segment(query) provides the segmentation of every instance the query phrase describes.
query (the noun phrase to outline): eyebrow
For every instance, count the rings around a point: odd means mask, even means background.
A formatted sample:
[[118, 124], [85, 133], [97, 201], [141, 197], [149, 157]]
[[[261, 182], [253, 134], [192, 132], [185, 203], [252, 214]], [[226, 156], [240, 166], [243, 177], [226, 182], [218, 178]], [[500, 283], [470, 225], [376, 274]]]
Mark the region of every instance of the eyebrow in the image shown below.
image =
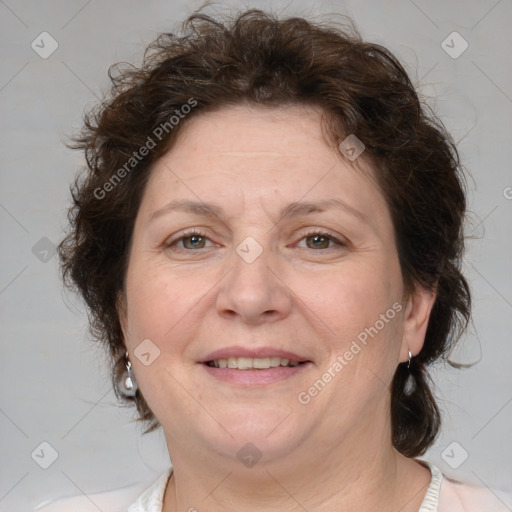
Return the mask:
[[[281, 209], [277, 223], [280, 222], [285, 218], [291, 218], [316, 213], [321, 213], [331, 209], [341, 209], [362, 221], [372, 227], [372, 224], [366, 215], [361, 212], [340, 199], [329, 199], [316, 202], [293, 202]], [[222, 219], [225, 215], [223, 208], [218, 205], [201, 201], [187, 200], [173, 200], [151, 214], [149, 222], [174, 211], [180, 211], [200, 216], [216, 217]]]

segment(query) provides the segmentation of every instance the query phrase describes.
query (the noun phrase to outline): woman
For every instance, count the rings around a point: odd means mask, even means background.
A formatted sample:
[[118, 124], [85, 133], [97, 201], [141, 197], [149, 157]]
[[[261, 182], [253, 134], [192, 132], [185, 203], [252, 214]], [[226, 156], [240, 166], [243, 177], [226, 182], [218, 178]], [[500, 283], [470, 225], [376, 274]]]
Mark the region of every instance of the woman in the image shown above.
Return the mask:
[[66, 283], [79, 291], [90, 309], [92, 334], [108, 348], [118, 397], [134, 404], [149, 431], [162, 426], [173, 467], [130, 506], [129, 511], [323, 511], [344, 510], [422, 512], [509, 510], [493, 492], [446, 479], [434, 465], [416, 459], [433, 443], [440, 426], [439, 411], [429, 387], [427, 366], [446, 355], [461, 335], [470, 315], [470, 292], [460, 269], [466, 199], [457, 151], [441, 123], [421, 105], [404, 69], [385, 48], [361, 41], [355, 30], [319, 26], [299, 18], [283, 20], [253, 9], [223, 23], [198, 13], [187, 19], [183, 38], [164, 33], [149, 49], [143, 65], [113, 76], [113, 92], [88, 119], [75, 147], [85, 151], [89, 170], [74, 185], [70, 232], [59, 248]]

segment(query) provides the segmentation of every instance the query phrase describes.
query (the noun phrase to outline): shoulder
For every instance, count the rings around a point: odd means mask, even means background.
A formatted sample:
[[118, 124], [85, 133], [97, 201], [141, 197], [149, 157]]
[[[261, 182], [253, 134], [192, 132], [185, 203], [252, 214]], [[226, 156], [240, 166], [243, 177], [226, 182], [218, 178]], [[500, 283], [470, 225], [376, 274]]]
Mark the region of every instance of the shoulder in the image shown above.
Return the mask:
[[140, 495], [136, 501], [131, 504], [127, 511], [128, 512], [162, 512], [164, 496], [168, 481], [172, 473], [172, 466], [157, 479], [151, 487], [147, 489]]
[[512, 493], [461, 482], [452, 479], [445, 476], [442, 483], [439, 499], [439, 505], [438, 512], [464, 512], [469, 511], [510, 512], [512, 509]]
[[[149, 489], [147, 482], [144, 484], [139, 484], [112, 491], [101, 493], [78, 496], [50, 502], [44, 502], [35, 508], [33, 512], [71, 512], [98, 512], [99, 509], [103, 512], [126, 512], [129, 506]], [[160, 481], [162, 477], [157, 480]], [[151, 487], [153, 489], [154, 483]]]

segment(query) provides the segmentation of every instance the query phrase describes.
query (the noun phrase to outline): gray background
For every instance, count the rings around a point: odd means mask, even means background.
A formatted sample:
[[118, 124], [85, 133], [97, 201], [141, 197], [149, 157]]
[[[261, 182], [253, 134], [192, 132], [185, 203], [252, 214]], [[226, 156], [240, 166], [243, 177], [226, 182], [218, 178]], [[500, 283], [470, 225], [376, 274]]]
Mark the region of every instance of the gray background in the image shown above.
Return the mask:
[[[0, 0], [0, 24], [2, 64], [0, 81], [1, 147], [0, 230], [1, 234], [0, 297], [1, 339], [0, 382], [0, 509], [12, 512], [26, 510], [49, 498], [96, 492], [152, 480], [169, 465], [161, 432], [143, 438], [130, 410], [117, 408], [102, 354], [86, 337], [86, 316], [79, 300], [63, 292], [53, 248], [61, 239], [69, 197], [69, 185], [82, 162], [82, 157], [64, 148], [63, 141], [80, 126], [83, 112], [109, 87], [106, 71], [111, 63], [123, 60], [139, 63], [144, 48], [159, 31], [177, 30], [178, 24], [200, 2], [158, 1], [26, 1]], [[510, 62], [512, 7], [510, 0], [473, 2], [401, 0], [394, 1], [298, 2], [231, 2], [234, 7], [270, 7], [288, 14], [319, 15], [335, 11], [352, 15], [366, 39], [386, 45], [402, 59], [421, 93], [437, 111], [458, 142], [464, 163], [474, 180], [469, 182], [471, 212], [467, 233], [475, 238], [469, 241], [465, 267], [474, 295], [474, 325], [454, 359], [463, 362], [481, 361], [470, 369], [458, 371], [440, 366], [432, 371], [444, 416], [442, 435], [426, 456], [449, 475], [499, 489], [512, 490], [512, 386], [510, 329], [512, 309], [511, 261], [512, 159], [511, 141], [512, 91]], [[58, 459], [45, 471], [30, 455], [45, 440], [58, 452]], [[455, 30], [468, 42], [469, 48], [456, 59], [447, 54], [441, 43]], [[44, 60], [30, 46], [44, 30], [58, 42], [58, 49]], [[447, 39], [453, 51], [461, 50], [460, 41]], [[40, 465], [50, 452], [38, 449]]]

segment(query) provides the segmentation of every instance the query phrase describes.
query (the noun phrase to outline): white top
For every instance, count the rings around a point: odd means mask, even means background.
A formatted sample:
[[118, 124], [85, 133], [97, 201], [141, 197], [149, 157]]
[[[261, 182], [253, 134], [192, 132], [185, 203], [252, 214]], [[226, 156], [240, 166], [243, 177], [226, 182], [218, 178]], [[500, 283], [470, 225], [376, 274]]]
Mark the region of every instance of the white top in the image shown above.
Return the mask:
[[[444, 476], [436, 466], [426, 461], [420, 461], [429, 467], [432, 476], [430, 484], [418, 512], [512, 512], [512, 494], [459, 482]], [[172, 468], [168, 468], [150, 487], [140, 494], [140, 490], [135, 496], [140, 495], [133, 503], [134, 488], [122, 491], [116, 491], [61, 501], [42, 508], [38, 507], [37, 512], [90, 512], [97, 512], [99, 507], [104, 512], [162, 512], [163, 498], [168, 480], [172, 472]]]

